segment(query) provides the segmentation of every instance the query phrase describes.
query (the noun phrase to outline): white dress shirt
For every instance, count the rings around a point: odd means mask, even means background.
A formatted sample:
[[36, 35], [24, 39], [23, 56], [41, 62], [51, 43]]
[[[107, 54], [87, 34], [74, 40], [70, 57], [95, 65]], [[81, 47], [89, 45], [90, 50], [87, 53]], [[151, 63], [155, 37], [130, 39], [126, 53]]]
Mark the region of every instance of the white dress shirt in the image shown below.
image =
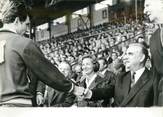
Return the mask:
[[145, 70], [145, 67], [144, 67], [136, 71], [135, 72], [134, 76], [135, 78], [135, 84], [141, 76]]
[[95, 74], [91, 77], [93, 78], [86, 78], [86, 88], [89, 88], [97, 76], [97, 74]]

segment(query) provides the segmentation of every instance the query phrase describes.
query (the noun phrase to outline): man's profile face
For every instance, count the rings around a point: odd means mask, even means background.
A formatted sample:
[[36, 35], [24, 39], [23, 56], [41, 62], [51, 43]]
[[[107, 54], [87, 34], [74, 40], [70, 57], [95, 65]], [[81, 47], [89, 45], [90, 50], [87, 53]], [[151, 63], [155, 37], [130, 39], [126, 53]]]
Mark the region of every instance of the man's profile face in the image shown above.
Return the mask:
[[69, 65], [63, 62], [64, 63], [60, 63], [59, 65], [59, 69], [62, 74], [66, 77], [68, 77], [70, 75], [71, 71], [71, 69]]
[[144, 9], [144, 13], [149, 17], [150, 21], [150, 22], [157, 23], [163, 23], [163, 0], [145, 0]]
[[82, 66], [78, 65], [76, 66], [75, 67], [75, 71], [76, 73], [80, 73], [82, 70], [81, 71], [81, 67]]
[[106, 67], [104, 63], [104, 60], [100, 59], [101, 60], [98, 60], [99, 65], [100, 65], [99, 71], [103, 71], [105, 68]]
[[142, 48], [140, 46], [130, 45], [125, 54], [123, 58], [123, 61], [127, 69], [132, 70], [136, 68], [134, 67], [139, 67], [141, 61], [142, 55], [143, 57]]
[[115, 52], [113, 53], [112, 54], [112, 59], [115, 60], [116, 60], [118, 56]]
[[17, 24], [18, 24], [17, 28], [18, 26], [17, 30], [17, 34], [18, 33], [22, 35], [27, 31], [29, 30], [30, 22], [29, 16], [27, 16], [26, 20], [21, 22], [20, 19]]

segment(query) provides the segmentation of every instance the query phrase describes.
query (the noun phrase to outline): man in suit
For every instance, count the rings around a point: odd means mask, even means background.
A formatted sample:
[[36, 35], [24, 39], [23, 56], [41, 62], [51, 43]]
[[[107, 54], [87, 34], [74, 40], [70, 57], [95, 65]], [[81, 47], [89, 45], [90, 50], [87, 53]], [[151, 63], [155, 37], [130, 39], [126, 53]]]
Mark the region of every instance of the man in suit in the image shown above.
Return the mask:
[[[107, 60], [103, 57], [99, 58], [98, 57], [98, 62], [100, 66], [98, 74], [100, 77], [101, 75], [101, 79], [96, 79], [96, 81], [98, 85], [95, 87], [102, 88], [106, 87], [110, 85], [114, 85], [115, 81], [115, 74], [112, 72], [108, 70], [108, 67]], [[114, 99], [107, 99], [102, 102], [102, 106], [105, 107], [111, 106], [112, 100]]]
[[116, 78], [116, 82], [114, 86], [112, 86], [105, 88], [100, 88], [92, 90], [93, 91], [89, 90], [85, 96], [85, 98], [92, 100], [107, 99], [113, 97], [114, 97], [114, 102], [113, 106], [118, 107], [148, 107], [153, 105], [153, 79], [154, 78], [150, 77], [150, 73], [146, 67], [145, 69], [145, 63], [147, 59], [148, 55], [148, 52], [146, 48], [141, 44], [137, 43], [132, 43], [134, 44], [130, 44], [123, 58], [124, 63], [127, 68], [130, 71], [121, 74]]
[[98, 62], [100, 66], [99, 69], [99, 74], [100, 72], [99, 76], [101, 73], [102, 77], [110, 79], [112, 77], [113, 78], [114, 77], [114, 73], [110, 71], [108, 71], [108, 65], [107, 61], [104, 57], [100, 57], [99, 59], [98, 57]]
[[[45, 100], [45, 105], [49, 107], [49, 106], [52, 107], [71, 107], [69, 106], [73, 105], [75, 97], [75, 95], [63, 92], [58, 91], [48, 86], [46, 88], [47, 95], [46, 93], [45, 99], [46, 101]], [[73, 79], [72, 74], [73, 76], [72, 68], [70, 64], [68, 62], [64, 61], [65, 62], [61, 62], [58, 66], [58, 68], [60, 71], [65, 77], [67, 79], [70, 81], [74, 82], [76, 82], [71, 80], [73, 80], [72, 77]]]
[[162, 63], [163, 57], [163, 6], [163, 0], [145, 0], [145, 7], [144, 12], [149, 18], [150, 22], [154, 24], [157, 28], [157, 29], [152, 35], [150, 39], [150, 49], [152, 60], [152, 70], [151, 68], [152, 73], [152, 77], [156, 78], [155, 79], [154, 88], [154, 105], [159, 106], [163, 106], [163, 61]]

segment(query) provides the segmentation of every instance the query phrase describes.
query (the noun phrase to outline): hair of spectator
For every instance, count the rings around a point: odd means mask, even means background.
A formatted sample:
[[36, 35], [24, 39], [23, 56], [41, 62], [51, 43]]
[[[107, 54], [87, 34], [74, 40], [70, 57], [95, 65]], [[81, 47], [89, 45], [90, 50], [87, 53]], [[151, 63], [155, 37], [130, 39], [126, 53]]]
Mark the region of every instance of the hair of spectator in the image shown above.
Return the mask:
[[145, 56], [144, 62], [146, 62], [146, 61], [149, 57], [148, 50], [147, 49], [148, 47], [146, 43], [144, 42], [140, 42], [142, 43], [133, 43], [130, 45], [136, 45], [142, 48], [142, 52]]
[[65, 61], [60, 63], [64, 63], [67, 64], [70, 68], [71, 72], [72, 71], [72, 67], [70, 63], [67, 61]]
[[104, 62], [104, 66], [105, 64], [107, 68], [108, 64], [108, 61], [105, 59], [107, 58], [101, 57], [97, 59], [99, 60], [103, 60]]

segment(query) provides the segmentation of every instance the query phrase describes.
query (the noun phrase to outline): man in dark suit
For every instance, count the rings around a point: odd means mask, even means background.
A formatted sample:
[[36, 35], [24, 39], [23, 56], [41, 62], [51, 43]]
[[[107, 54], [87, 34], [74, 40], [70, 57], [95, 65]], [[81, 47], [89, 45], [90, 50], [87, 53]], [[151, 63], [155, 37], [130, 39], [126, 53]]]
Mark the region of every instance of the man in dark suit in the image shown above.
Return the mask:
[[[44, 95], [45, 100], [45, 104], [43, 105], [50, 107], [69, 107], [73, 105], [75, 97], [75, 95], [68, 93], [58, 91], [48, 86], [46, 88], [47, 93], [48, 94]], [[65, 62], [61, 62], [58, 66], [58, 68], [63, 75], [64, 75], [67, 80], [68, 78], [68, 80], [73, 82], [72, 79], [73, 81], [72, 77], [73, 79], [72, 74], [73, 74], [71, 65], [68, 62], [64, 61]]]
[[148, 52], [146, 48], [141, 44], [137, 43], [132, 43], [134, 44], [130, 44], [123, 58], [124, 63], [126, 67], [129, 71], [121, 74], [116, 78], [116, 82], [115, 85], [110, 86], [106, 88], [101, 88], [95, 89], [91, 91], [89, 90], [85, 96], [85, 98], [92, 100], [106, 99], [114, 97], [114, 102], [113, 106], [118, 107], [148, 107], [153, 105], [153, 79], [154, 78], [150, 77], [150, 72], [145, 67], [145, 63], [147, 59], [148, 55]]
[[[99, 84], [95, 87], [99, 88], [103, 88], [106, 87], [110, 85], [113, 85], [115, 82], [115, 74], [112, 72], [108, 70], [108, 65], [107, 60], [103, 57], [99, 58], [98, 57], [98, 62], [100, 66], [99, 70], [98, 75], [101, 76], [101, 79], [96, 79], [96, 82]], [[113, 99], [107, 99], [102, 102], [102, 106], [105, 107], [111, 106], [112, 100]]]
[[[151, 68], [152, 73], [152, 77], [155, 78], [154, 89], [154, 105], [159, 106], [163, 106], [163, 61], [162, 63], [163, 57], [163, 13], [162, 15], [163, 9], [163, 0], [154, 0], [156, 1], [150, 0], [145, 0], [145, 3], [144, 8], [145, 6], [144, 12], [149, 18], [150, 22], [152, 22], [157, 28], [157, 29], [152, 35], [150, 39], [150, 49], [152, 60], [152, 70]], [[158, 25], [155, 25], [156, 24]]]

